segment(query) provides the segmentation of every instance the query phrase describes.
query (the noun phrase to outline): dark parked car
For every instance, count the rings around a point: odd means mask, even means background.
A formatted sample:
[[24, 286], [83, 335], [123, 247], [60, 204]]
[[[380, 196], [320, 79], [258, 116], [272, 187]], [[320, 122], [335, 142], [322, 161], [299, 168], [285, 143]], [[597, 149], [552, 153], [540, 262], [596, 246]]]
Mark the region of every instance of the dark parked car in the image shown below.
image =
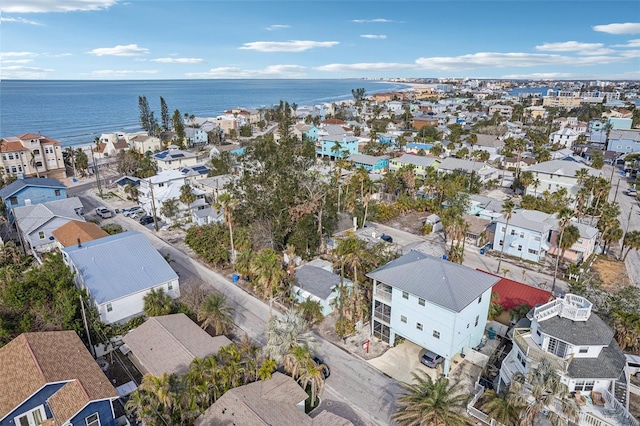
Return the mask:
[[382, 234], [380, 238], [384, 241], [388, 242], [389, 243], [393, 243], [393, 238], [391, 236], [384, 234]]
[[318, 365], [323, 365], [327, 368], [323, 369], [323, 378], [325, 379], [329, 377], [330, 375], [330, 369], [328, 365], [321, 359], [316, 356], [315, 356], [311, 359]]
[[146, 216], [143, 216], [139, 219], [139, 223], [143, 225], [146, 225], [154, 223], [154, 219], [152, 216], [144, 215]]
[[442, 363], [444, 359], [441, 356], [434, 353], [430, 351], [426, 351], [422, 356], [420, 360], [421, 363], [426, 366], [430, 368], [435, 368], [438, 364]]

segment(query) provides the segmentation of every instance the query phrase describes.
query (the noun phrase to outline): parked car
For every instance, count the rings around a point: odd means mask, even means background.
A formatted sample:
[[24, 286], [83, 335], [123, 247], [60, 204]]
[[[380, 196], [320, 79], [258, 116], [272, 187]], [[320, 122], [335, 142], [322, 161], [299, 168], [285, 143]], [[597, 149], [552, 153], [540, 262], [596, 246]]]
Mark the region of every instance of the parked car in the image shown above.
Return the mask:
[[315, 356], [311, 359], [318, 365], [324, 365], [326, 368], [327, 369], [323, 369], [323, 378], [325, 379], [329, 377], [330, 375], [330, 369], [329, 367], [323, 360], [316, 356]]
[[393, 243], [393, 238], [390, 236], [383, 233], [380, 238], [384, 241], [388, 242], [389, 243]]
[[627, 365], [629, 372], [630, 375], [635, 375], [636, 377], [640, 377], [640, 355], [626, 354], [625, 355], [627, 361]]
[[144, 211], [142, 207], [138, 206], [134, 206], [134, 207], [128, 209], [124, 209], [122, 210], [122, 214], [127, 217], [133, 216], [134, 215], [138, 213], [140, 213]]
[[101, 206], [96, 208], [96, 214], [102, 218], [108, 218], [113, 217], [113, 212], [105, 207], [103, 206]]
[[152, 216], [144, 215], [139, 219], [139, 223], [143, 225], [146, 225], [154, 223], [154, 219]]
[[426, 366], [430, 368], [434, 368], [438, 365], [444, 361], [444, 358], [430, 351], [426, 351], [422, 356], [420, 360], [421, 363]]

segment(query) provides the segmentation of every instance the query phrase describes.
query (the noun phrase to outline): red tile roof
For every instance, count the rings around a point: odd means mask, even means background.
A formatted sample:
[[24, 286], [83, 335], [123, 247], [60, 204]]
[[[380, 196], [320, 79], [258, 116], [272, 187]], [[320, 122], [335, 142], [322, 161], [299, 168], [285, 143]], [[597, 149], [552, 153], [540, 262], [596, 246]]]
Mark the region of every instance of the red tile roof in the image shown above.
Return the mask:
[[24, 147], [21, 142], [17, 141], [9, 141], [5, 139], [4, 138], [0, 144], [0, 151], [2, 152], [6, 152], [23, 151], [28, 149]]
[[[506, 311], [525, 303], [532, 307], [539, 304], [544, 304], [550, 301], [553, 297], [552, 293], [532, 286], [502, 277], [499, 282], [494, 285], [492, 291], [498, 294], [498, 302]], [[480, 271], [488, 274], [498, 276], [485, 271]]]

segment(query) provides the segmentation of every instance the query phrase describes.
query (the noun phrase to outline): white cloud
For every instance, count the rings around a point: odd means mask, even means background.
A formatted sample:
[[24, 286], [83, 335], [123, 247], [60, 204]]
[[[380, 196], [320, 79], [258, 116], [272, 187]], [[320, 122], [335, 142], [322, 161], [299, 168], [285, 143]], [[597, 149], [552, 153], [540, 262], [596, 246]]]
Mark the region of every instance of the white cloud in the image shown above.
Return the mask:
[[613, 24], [599, 25], [593, 26], [592, 28], [594, 31], [603, 32], [611, 34], [636, 34], [640, 33], [640, 23], [611, 23]]
[[541, 45], [536, 46], [535, 49], [542, 51], [564, 52], [581, 51], [589, 49], [599, 49], [605, 46], [601, 43], [583, 43], [575, 41], [566, 41], [568, 42], [545, 43]]
[[640, 57], [640, 50], [626, 50], [628, 51], [624, 51], [620, 52], [620, 55], [625, 58], [636, 58]]
[[290, 25], [276, 24], [266, 27], [265, 29], [269, 31], [273, 31], [278, 30], [290, 28]]
[[184, 74], [188, 77], [195, 78], [297, 78], [305, 76], [305, 67], [297, 65], [272, 65], [262, 69], [253, 70], [249, 69], [243, 69], [235, 67], [217, 67], [205, 72], [193, 72]]
[[629, 40], [626, 44], [620, 44], [612, 45], [612, 47], [625, 48], [635, 48], [640, 47], [640, 39], [631, 39], [633, 40]]
[[97, 56], [103, 56], [107, 55], [114, 56], [136, 56], [149, 53], [149, 49], [140, 47], [136, 44], [131, 44], [127, 45], [118, 45], [114, 47], [110, 48], [96, 48], [87, 53], [93, 54]]
[[415, 63], [422, 69], [427, 69], [444, 71], [459, 70], [465, 70], [479, 68], [529, 67], [535, 66], [550, 65], [556, 66], [561, 65], [575, 66], [584, 65], [596, 65], [622, 61], [627, 59], [620, 56], [613, 56], [599, 55], [580, 57], [570, 56], [566, 56], [555, 54], [537, 54], [516, 52], [512, 53], [478, 52], [479, 53], [469, 54], [453, 57], [438, 57], [418, 58]]
[[17, 64], [23, 64], [30, 63], [34, 61], [33, 59], [14, 59], [12, 60], [2, 60], [2, 63], [5, 64], [10, 64], [8, 63]]
[[164, 63], [174, 63], [191, 64], [195, 64], [204, 62], [204, 60], [200, 58], [174, 58], [167, 57], [163, 58], [158, 58], [150, 60], [153, 62]]
[[382, 35], [366, 34], [362, 34], [364, 35], [360, 35], [360, 37], [370, 39], [386, 39], [387, 37], [386, 35]]
[[14, 66], [10, 66], [6, 67], [0, 67], [0, 74], [2, 79], [42, 79], [47, 77], [50, 73], [54, 71], [53, 69], [48, 69], [36, 67]]
[[510, 74], [501, 76], [500, 78], [507, 79], [536, 79], [549, 80], [558, 79], [571, 78], [575, 75], [570, 73], [556, 72], [548, 72], [546, 73], [540, 73], [518, 74]]
[[115, 4], [117, 0], [4, 0], [0, 6], [0, 11], [7, 13], [36, 13], [59, 12], [86, 11], [100, 10], [107, 9]]
[[329, 64], [321, 66], [315, 68], [316, 70], [332, 72], [342, 72], [346, 71], [349, 72], [354, 71], [358, 72], [367, 71], [389, 71], [409, 69], [416, 69], [416, 64], [390, 63], [380, 62], [378, 63], [365, 63], [343, 64]]
[[0, 59], [3, 59], [9, 57], [30, 57], [37, 56], [37, 54], [33, 52], [30, 52], [24, 51], [22, 52], [1, 52], [0, 55]]
[[108, 69], [104, 70], [95, 70], [90, 73], [90, 75], [100, 77], [120, 77], [129, 76], [137, 74], [141, 74], [148, 75], [156, 74], [160, 71], [156, 70], [111, 70]]
[[397, 21], [384, 18], [377, 18], [375, 19], [355, 19], [351, 21], [354, 23], [359, 23], [357, 24], [366, 23], [404, 23], [404, 21]]
[[42, 26], [45, 25], [39, 22], [19, 17], [14, 18], [8, 17], [0, 17], [0, 22], [5, 22], [20, 23], [38, 26]]
[[66, 57], [73, 56], [73, 54], [71, 53], [62, 53], [58, 54], [46, 54], [46, 56], [53, 57]]
[[301, 52], [315, 48], [325, 48], [332, 47], [340, 43], [336, 41], [319, 42], [318, 41], [292, 40], [285, 42], [270, 42], [262, 41], [245, 43], [238, 49], [247, 50], [254, 50], [264, 52]]

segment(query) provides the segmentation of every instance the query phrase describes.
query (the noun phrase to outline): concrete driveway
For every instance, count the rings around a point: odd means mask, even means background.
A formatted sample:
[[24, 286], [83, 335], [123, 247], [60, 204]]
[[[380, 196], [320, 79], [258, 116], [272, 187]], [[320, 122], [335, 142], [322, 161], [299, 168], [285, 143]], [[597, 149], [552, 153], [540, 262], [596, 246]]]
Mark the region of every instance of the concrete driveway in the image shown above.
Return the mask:
[[442, 363], [436, 369], [428, 368], [420, 363], [420, 357], [425, 351], [425, 349], [409, 341], [405, 342], [388, 350], [381, 356], [368, 361], [372, 365], [389, 376], [399, 381], [406, 383], [412, 383], [413, 379], [412, 372], [418, 369], [426, 371], [434, 381], [441, 375], [442, 369]]

